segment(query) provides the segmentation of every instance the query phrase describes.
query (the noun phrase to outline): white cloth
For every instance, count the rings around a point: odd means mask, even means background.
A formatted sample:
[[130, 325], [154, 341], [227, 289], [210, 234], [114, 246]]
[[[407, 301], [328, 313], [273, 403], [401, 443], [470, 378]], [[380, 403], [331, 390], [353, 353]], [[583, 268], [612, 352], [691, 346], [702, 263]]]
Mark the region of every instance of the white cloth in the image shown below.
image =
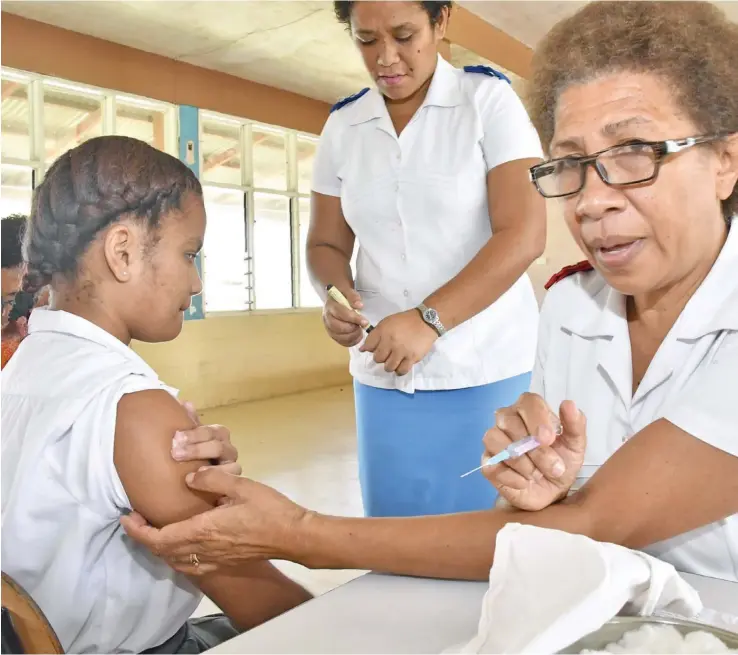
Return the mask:
[[32, 596], [51, 623], [66, 652], [87, 653], [138, 652], [160, 644], [173, 635], [197, 608], [202, 595], [187, 579], [126, 537], [118, 521], [131, 507], [113, 462], [114, 436], [118, 400], [127, 393], [153, 389], [167, 389], [152, 370], [140, 357], [110, 334], [81, 318], [61, 311], [35, 309], [30, 318], [30, 333], [2, 373], [2, 568]]
[[[491, 169], [514, 160], [542, 157], [540, 141], [519, 98], [507, 82], [483, 74], [463, 72], [440, 57], [425, 102], [398, 138], [381, 95], [374, 89], [330, 115], [322, 133], [313, 168], [313, 191], [340, 198], [344, 216], [359, 241], [355, 282], [364, 303], [364, 314], [375, 324], [390, 314], [410, 310], [457, 275], [488, 241], [492, 234], [488, 206], [486, 176]], [[373, 362], [372, 354], [351, 349], [351, 373], [360, 383], [381, 388], [396, 388], [403, 391], [453, 389], [479, 386], [532, 371], [535, 353], [538, 307], [530, 280], [525, 274], [493, 305], [438, 340], [429, 355], [406, 376], [399, 377]]]
[[509, 524], [498, 533], [494, 561], [490, 574], [490, 587], [484, 598], [477, 636], [456, 652], [465, 653], [556, 653], [596, 630], [620, 612], [641, 616], [649, 616], [660, 610], [694, 619], [703, 608], [698, 593], [682, 579], [672, 566], [648, 555], [613, 544], [599, 543], [584, 536], [519, 524]]
[[[566, 399], [574, 401], [587, 417], [588, 445], [576, 489], [586, 482], [626, 440], [662, 417], [697, 438], [738, 457], [738, 403], [736, 399], [738, 376], [738, 227], [736, 220], [713, 268], [688, 303], [657, 352], [634, 396], [632, 392], [631, 352], [624, 297], [608, 286], [597, 272], [578, 273], [552, 286], [542, 306], [538, 350], [531, 391], [541, 395], [554, 410]], [[738, 582], [738, 514], [647, 548], [647, 552], [674, 565], [679, 571]]]

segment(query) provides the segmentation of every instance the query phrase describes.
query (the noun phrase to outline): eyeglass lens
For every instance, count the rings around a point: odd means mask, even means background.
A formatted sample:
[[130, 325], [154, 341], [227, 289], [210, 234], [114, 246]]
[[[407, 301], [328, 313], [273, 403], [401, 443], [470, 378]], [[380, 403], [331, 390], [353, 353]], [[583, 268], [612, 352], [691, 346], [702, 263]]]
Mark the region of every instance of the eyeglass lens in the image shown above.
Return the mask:
[[[647, 144], [630, 144], [610, 149], [598, 155], [594, 163], [600, 176], [606, 183], [614, 185], [626, 185], [646, 181], [652, 178], [656, 172], [657, 157], [653, 147]], [[555, 160], [549, 163], [537, 180], [539, 187], [544, 194], [552, 197], [568, 195], [579, 192], [584, 186], [587, 162], [591, 159], [571, 157]]]

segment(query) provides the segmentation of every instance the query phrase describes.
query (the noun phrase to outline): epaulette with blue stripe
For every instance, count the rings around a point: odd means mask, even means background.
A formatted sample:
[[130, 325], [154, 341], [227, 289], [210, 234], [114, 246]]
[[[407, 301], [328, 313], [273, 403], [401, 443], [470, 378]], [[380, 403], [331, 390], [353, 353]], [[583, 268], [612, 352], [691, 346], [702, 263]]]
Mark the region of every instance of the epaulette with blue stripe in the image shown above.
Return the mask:
[[497, 78], [505, 81], [511, 84], [511, 80], [506, 76], [502, 73], [490, 67], [482, 65], [471, 65], [469, 66], [465, 66], [463, 70], [468, 73], [474, 73], [483, 74], [488, 76]]
[[366, 94], [369, 90], [368, 86], [355, 94], [351, 95], [340, 100], [331, 107], [330, 114], [342, 108], [347, 105], [352, 103], [359, 99]]

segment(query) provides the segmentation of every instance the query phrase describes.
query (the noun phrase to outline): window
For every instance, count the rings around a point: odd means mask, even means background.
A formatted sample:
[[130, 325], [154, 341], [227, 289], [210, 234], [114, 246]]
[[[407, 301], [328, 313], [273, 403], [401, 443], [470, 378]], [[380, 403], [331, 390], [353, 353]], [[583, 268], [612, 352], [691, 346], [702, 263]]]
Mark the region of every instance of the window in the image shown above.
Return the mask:
[[[283, 309], [320, 306], [320, 300], [311, 287], [304, 257], [309, 219], [309, 195], [317, 137], [248, 120], [200, 111], [200, 169], [208, 221], [203, 254], [204, 301], [207, 312]], [[2, 67], [2, 153], [0, 204], [1, 215], [30, 212], [33, 188], [42, 180], [50, 164], [65, 152], [91, 138], [112, 133], [137, 138], [176, 156], [178, 148], [176, 107], [166, 103]]]
[[11, 213], [30, 213], [33, 190], [42, 178], [51, 163], [68, 150], [91, 138], [105, 134], [121, 134], [138, 138], [174, 154], [177, 148], [176, 125], [173, 106], [144, 98], [135, 97], [6, 68], [0, 71], [2, 90], [2, 187], [0, 191], [0, 215], [5, 216]]
[[176, 150], [176, 126], [172, 106], [143, 98], [134, 97], [5, 68], [1, 70], [2, 93], [2, 184], [0, 200], [1, 215], [30, 212], [33, 189], [43, 176], [49, 165], [65, 152], [92, 137], [115, 133], [137, 137], [171, 153]]
[[298, 174], [298, 190], [300, 194], [311, 194], [312, 185], [313, 163], [316, 151], [318, 141], [316, 137], [308, 137], [304, 135], [297, 136], [297, 150], [296, 154], [297, 158]]
[[210, 116], [201, 111], [201, 151], [202, 155], [201, 176], [202, 182], [208, 182], [240, 186], [244, 184], [242, 173], [242, 166], [243, 150], [241, 142], [242, 125], [239, 121]]
[[253, 184], [255, 188], [282, 191], [287, 190], [287, 155], [285, 131], [264, 126], [254, 125], [252, 133], [253, 155]]
[[7, 79], [3, 70], [2, 89], [2, 154], [3, 160], [10, 158], [25, 160], [30, 160], [32, 156], [30, 135], [31, 115], [28, 81], [14, 77]]
[[290, 203], [288, 197], [262, 193], [254, 193], [254, 225], [255, 259], [254, 263], [255, 301], [255, 309], [276, 309], [292, 307], [292, 257]]
[[173, 153], [176, 149], [176, 126], [173, 114], [173, 108], [165, 104], [142, 98], [120, 95], [115, 96], [115, 134], [139, 139], [163, 151]]
[[203, 255], [203, 276], [205, 311], [241, 311], [249, 309], [251, 305], [248, 280], [249, 270], [247, 258], [247, 227], [244, 205], [245, 196], [242, 191], [205, 186], [204, 191], [205, 206], [208, 220]]
[[47, 166], [54, 162], [60, 155], [89, 139], [103, 134], [103, 97], [101, 92], [88, 91], [87, 89], [53, 81], [44, 81], [43, 97], [44, 105], [43, 119], [44, 141], [44, 160]]
[[322, 304], [310, 285], [305, 265], [304, 248], [309, 220], [308, 197], [317, 138], [284, 129], [205, 111], [200, 111], [201, 178], [204, 186], [208, 224], [204, 250], [204, 296], [207, 311], [273, 310], [317, 306]]
[[20, 213], [26, 215], [30, 214], [32, 198], [32, 193], [34, 186], [34, 169], [27, 166], [3, 163], [1, 168], [0, 211], [0, 217], [4, 218], [12, 214]]
[[310, 200], [307, 198], [299, 198], [299, 232], [300, 274], [300, 307], [321, 307], [323, 304], [322, 300], [313, 287], [307, 270], [306, 253], [307, 240], [310, 218]]
[[34, 123], [33, 98], [36, 87], [31, 77], [15, 71], [2, 68], [2, 162], [0, 173], [0, 219], [16, 213], [28, 215], [31, 210], [32, 194], [39, 164], [35, 146], [32, 136], [32, 127]]

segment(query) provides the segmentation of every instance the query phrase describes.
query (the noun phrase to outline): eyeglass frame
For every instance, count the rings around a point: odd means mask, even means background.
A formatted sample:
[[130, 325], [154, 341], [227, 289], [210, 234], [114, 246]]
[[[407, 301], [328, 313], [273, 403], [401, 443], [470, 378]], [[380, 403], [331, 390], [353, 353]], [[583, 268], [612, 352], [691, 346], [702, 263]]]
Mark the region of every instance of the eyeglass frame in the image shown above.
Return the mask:
[[[540, 195], [547, 199], [568, 197], [581, 193], [586, 183], [586, 177], [587, 167], [591, 165], [605, 185], [615, 188], [633, 186], [651, 182], [657, 178], [662, 164], [666, 157], [692, 147], [722, 139], [731, 135], [723, 133], [718, 134], [697, 136], [659, 141], [642, 141], [638, 140], [609, 147], [590, 155], [561, 157], [542, 162], [529, 169], [529, 179], [535, 186]], [[597, 161], [600, 156], [619, 148], [624, 148], [632, 145], [649, 146], [653, 149], [655, 157], [653, 174], [646, 178], [624, 183], [612, 183], [605, 179], [605, 172], [598, 167]], [[543, 192], [539, 183], [540, 171], [554, 163], [565, 160], [575, 160], [579, 163], [580, 179], [580, 185], [577, 190], [562, 194], [548, 195]]]

